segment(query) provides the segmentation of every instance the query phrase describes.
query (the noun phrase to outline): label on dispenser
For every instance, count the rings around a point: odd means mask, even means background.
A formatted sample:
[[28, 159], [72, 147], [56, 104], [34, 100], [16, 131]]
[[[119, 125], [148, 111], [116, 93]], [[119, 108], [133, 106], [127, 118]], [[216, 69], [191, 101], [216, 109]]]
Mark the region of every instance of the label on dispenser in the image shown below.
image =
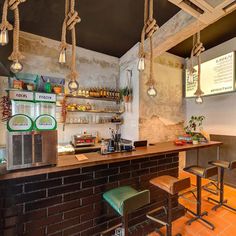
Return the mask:
[[7, 123], [7, 128], [9, 132], [17, 132], [17, 131], [21, 132], [28, 131], [32, 131], [33, 127], [33, 122], [31, 118], [25, 115], [21, 114], [17, 114], [17, 115], [12, 116]]
[[56, 94], [46, 93], [35, 93], [35, 101], [48, 102], [56, 102]]
[[9, 94], [10, 99], [17, 100], [32, 101], [34, 100], [34, 94], [33, 92], [29, 92], [16, 90], [11, 90], [10, 89]]
[[42, 115], [38, 117], [35, 121], [35, 129], [39, 131], [55, 130], [57, 127], [57, 123], [54, 117], [53, 117], [49, 115]]

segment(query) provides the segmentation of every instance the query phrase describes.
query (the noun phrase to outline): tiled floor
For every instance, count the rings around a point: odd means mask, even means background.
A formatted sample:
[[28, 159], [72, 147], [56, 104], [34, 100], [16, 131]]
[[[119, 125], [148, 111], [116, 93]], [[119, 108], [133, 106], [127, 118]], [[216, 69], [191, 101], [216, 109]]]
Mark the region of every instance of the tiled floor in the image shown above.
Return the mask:
[[[187, 213], [185, 216], [179, 219], [173, 223], [173, 235], [180, 233], [184, 236], [236, 236], [236, 213], [233, 212], [222, 207], [215, 212], [210, 209], [215, 205], [207, 201], [208, 196], [215, 198], [219, 198], [203, 190], [202, 193], [202, 210], [208, 210], [208, 216], [205, 216], [207, 220], [211, 221], [216, 227], [214, 231], [209, 228], [199, 221], [193, 223], [189, 226], [184, 223], [191, 218], [191, 215]], [[226, 186], [225, 189], [225, 197], [228, 201], [229, 205], [236, 208], [236, 189]], [[183, 199], [180, 199], [180, 203], [186, 207], [195, 211], [196, 205], [187, 201]], [[195, 184], [195, 176], [190, 176], [192, 184]], [[148, 236], [159, 236], [159, 233], [153, 233]], [[181, 177], [187, 176], [187, 173], [181, 173], [180, 176]], [[165, 229], [163, 228], [160, 230], [165, 234]], [[207, 182], [203, 181], [203, 184]]]

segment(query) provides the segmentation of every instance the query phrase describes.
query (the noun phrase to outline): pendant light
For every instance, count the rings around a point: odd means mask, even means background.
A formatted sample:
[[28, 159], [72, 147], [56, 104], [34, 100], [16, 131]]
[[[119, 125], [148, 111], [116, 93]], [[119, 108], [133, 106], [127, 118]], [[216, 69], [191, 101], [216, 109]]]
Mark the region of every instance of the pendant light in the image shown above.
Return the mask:
[[8, 30], [4, 29], [2, 31], [1, 29], [0, 36], [0, 42], [1, 46], [4, 46], [8, 44], [9, 40], [8, 34]]
[[139, 55], [138, 70], [142, 72], [145, 68], [145, 58], [144, 43], [146, 38], [149, 39], [150, 45], [150, 61], [149, 74], [149, 78], [146, 84], [148, 87], [147, 94], [152, 97], [154, 97], [157, 95], [157, 91], [155, 88], [155, 84], [153, 76], [153, 48], [153, 35], [156, 31], [158, 28], [156, 21], [153, 17], [153, 0], [145, 0], [144, 5], [144, 25], [142, 30], [140, 47], [139, 48]]
[[[13, 51], [9, 57], [7, 58], [13, 62], [10, 67], [10, 69], [13, 73], [17, 73], [23, 70], [23, 66], [21, 62], [20, 62], [24, 57], [21, 53], [19, 49], [19, 39], [20, 25], [19, 8], [19, 4], [20, 4], [26, 1], [27, 0], [5, 0], [3, 7], [2, 21], [0, 25], [0, 44], [3, 46], [7, 44], [9, 40], [8, 36], [8, 32], [9, 30], [13, 30]], [[12, 10], [14, 13], [14, 27], [9, 23], [7, 19], [8, 9]]]
[[81, 18], [79, 16], [77, 11], [75, 11], [75, 0], [65, 0], [65, 17], [63, 22], [62, 31], [61, 42], [60, 46], [59, 63], [61, 64], [65, 64], [66, 62], [66, 53], [67, 47], [66, 36], [67, 30], [71, 32], [72, 44], [72, 51], [70, 69], [70, 74], [67, 76], [69, 79], [68, 87], [71, 93], [75, 92], [77, 91], [79, 87], [79, 83], [77, 82], [78, 74], [77, 70], [76, 69], [76, 34], [75, 27], [77, 23], [81, 22]]
[[7, 19], [8, 9], [8, 0], [5, 0], [4, 3], [3, 7], [2, 20], [0, 26], [0, 45], [4, 46], [9, 43], [8, 31], [13, 29], [13, 26], [9, 23]]
[[194, 45], [191, 52], [191, 62], [190, 75], [192, 72], [192, 77], [194, 72], [195, 72], [193, 66], [193, 58], [196, 57], [197, 59], [198, 67], [197, 84], [197, 89], [194, 94], [196, 96], [195, 101], [198, 104], [202, 104], [203, 102], [202, 94], [203, 96], [204, 94], [204, 93], [201, 89], [201, 53], [206, 49], [203, 47], [203, 43], [201, 43], [200, 38], [200, 31], [198, 31], [198, 33], [193, 36], [193, 45]]

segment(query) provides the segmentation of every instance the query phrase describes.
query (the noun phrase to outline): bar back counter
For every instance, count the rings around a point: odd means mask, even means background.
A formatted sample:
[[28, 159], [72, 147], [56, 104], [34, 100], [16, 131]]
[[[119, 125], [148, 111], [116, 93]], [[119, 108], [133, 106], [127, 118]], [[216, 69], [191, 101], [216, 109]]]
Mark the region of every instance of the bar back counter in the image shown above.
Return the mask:
[[[84, 160], [78, 161], [74, 155], [60, 157], [57, 166], [31, 170], [27, 170], [7, 173], [0, 175], [0, 235], [6, 236], [27, 235], [39, 236], [43, 235], [58, 236], [76, 235], [83, 236], [99, 235], [99, 233], [107, 228], [120, 223], [121, 219], [102, 199], [102, 194], [106, 191], [115, 187], [128, 185], [140, 190], [149, 189], [151, 193], [151, 203], [133, 213], [129, 217], [129, 224], [131, 231], [131, 235], [143, 235], [154, 230], [158, 226], [147, 220], [146, 213], [151, 210], [164, 205], [166, 201], [165, 193], [161, 190], [150, 185], [149, 180], [157, 176], [166, 175], [178, 177], [179, 157], [179, 152], [203, 148], [211, 146], [220, 146], [222, 142], [210, 142], [205, 144], [193, 145], [176, 146], [171, 142], [166, 142], [147, 147], [139, 147], [134, 152], [105, 155], [101, 155], [97, 153], [89, 153], [82, 156]], [[178, 195], [173, 200], [173, 220], [184, 214], [184, 208], [178, 204]]]

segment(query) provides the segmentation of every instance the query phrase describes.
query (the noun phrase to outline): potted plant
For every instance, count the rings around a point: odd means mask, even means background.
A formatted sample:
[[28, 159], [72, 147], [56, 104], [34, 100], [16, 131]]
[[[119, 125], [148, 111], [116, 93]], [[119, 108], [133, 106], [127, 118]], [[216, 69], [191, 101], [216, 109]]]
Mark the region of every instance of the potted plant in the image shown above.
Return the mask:
[[199, 131], [202, 127], [202, 123], [205, 118], [204, 116], [191, 116], [190, 120], [189, 120], [188, 124], [184, 129], [186, 133], [187, 134], [191, 135], [193, 137], [195, 135], [196, 131]]
[[55, 94], [59, 94], [63, 92], [62, 91], [63, 86], [59, 84], [55, 85], [54, 85], [53, 89]]
[[121, 90], [121, 96], [123, 99], [125, 103], [131, 102], [132, 100], [132, 89], [127, 86], [122, 89]]
[[197, 145], [199, 142], [199, 136], [200, 135], [196, 134], [192, 137], [192, 141], [193, 145]]

